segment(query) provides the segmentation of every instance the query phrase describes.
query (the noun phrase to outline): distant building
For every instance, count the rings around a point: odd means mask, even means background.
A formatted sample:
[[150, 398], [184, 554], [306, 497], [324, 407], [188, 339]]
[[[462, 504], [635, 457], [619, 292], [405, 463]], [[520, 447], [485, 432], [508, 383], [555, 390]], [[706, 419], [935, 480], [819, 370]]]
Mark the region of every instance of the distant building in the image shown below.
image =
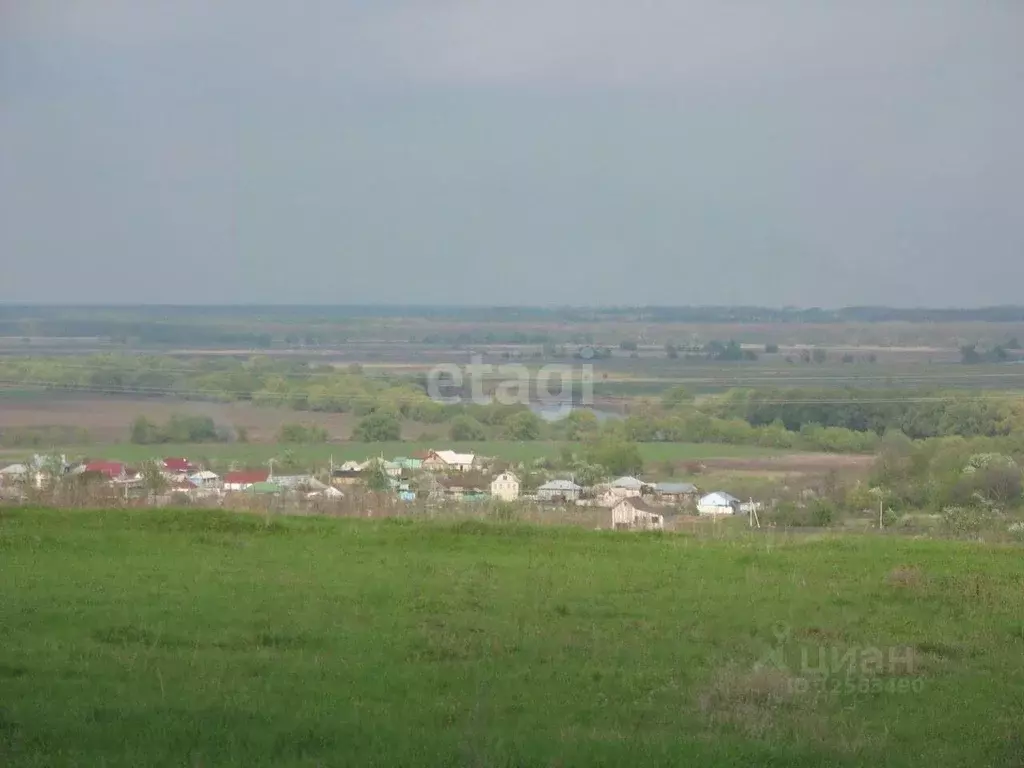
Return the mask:
[[660, 530], [664, 528], [664, 518], [659, 510], [638, 496], [622, 499], [612, 510], [612, 520], [613, 528], [619, 530]]
[[187, 479], [199, 489], [210, 489], [219, 487], [221, 484], [220, 476], [216, 473], [209, 470], [201, 470], [188, 476]]
[[503, 501], [513, 501], [519, 498], [520, 492], [520, 480], [513, 472], [504, 472], [493, 479], [490, 486], [490, 490], [492, 498]]
[[421, 458], [409, 457], [397, 457], [391, 462], [399, 468], [402, 473], [408, 473], [420, 471], [422, 468], [423, 461]]
[[664, 503], [681, 504], [691, 504], [695, 502], [698, 496], [699, 492], [696, 486], [690, 483], [657, 483], [654, 487], [654, 493], [657, 498]]
[[726, 492], [717, 491], [708, 494], [699, 500], [697, 506], [698, 512], [702, 515], [727, 515], [738, 514], [740, 507], [740, 501]]
[[100, 474], [105, 476], [108, 480], [128, 480], [133, 473], [123, 463], [108, 461], [93, 461], [85, 464], [83, 468], [83, 472]]
[[476, 458], [474, 454], [463, 454], [448, 450], [431, 450], [422, 462], [422, 469], [429, 471], [471, 471], [476, 464]]
[[539, 501], [554, 502], [574, 502], [578, 500], [583, 490], [582, 487], [569, 480], [553, 480], [539, 487], [536, 494]]
[[188, 459], [183, 457], [172, 457], [162, 459], [162, 468], [164, 472], [177, 475], [186, 475], [195, 469]]
[[247, 490], [257, 483], [266, 483], [270, 476], [270, 472], [266, 470], [245, 470], [241, 471], [229, 472], [223, 477], [223, 489], [226, 491], [243, 491]]

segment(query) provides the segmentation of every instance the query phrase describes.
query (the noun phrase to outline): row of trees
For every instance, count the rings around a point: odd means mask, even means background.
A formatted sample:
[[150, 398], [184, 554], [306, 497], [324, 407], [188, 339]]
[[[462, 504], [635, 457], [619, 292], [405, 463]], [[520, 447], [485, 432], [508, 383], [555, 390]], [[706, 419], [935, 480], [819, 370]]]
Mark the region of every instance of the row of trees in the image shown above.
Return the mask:
[[889, 430], [898, 430], [915, 439], [957, 435], [966, 437], [1007, 435], [1017, 430], [1024, 431], [1024, 411], [1018, 398], [934, 390], [798, 389], [762, 389], [758, 390], [734, 390], [710, 404], [706, 410], [722, 418], [741, 419], [757, 427], [779, 423], [788, 431], [798, 431], [810, 425], [841, 428], [880, 435]]
[[233, 436], [231, 431], [223, 427], [218, 427], [211, 417], [174, 414], [163, 424], [157, 424], [145, 416], [138, 416], [131, 426], [130, 439], [132, 443], [141, 445], [228, 442]]

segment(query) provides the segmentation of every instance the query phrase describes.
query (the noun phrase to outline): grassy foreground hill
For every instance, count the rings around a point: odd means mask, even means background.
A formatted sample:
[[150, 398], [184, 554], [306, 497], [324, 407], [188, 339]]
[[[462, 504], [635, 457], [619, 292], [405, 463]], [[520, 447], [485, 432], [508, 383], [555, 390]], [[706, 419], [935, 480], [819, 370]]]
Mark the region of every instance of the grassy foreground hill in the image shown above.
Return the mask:
[[273, 519], [207, 512], [60, 512], [0, 509], [0, 764], [7, 766], [810, 766], [1018, 766], [1024, 764], [1021, 718], [1024, 707], [1024, 560], [1021, 549], [900, 538], [760, 536], [726, 540], [674, 535], [634, 535], [465, 521]]

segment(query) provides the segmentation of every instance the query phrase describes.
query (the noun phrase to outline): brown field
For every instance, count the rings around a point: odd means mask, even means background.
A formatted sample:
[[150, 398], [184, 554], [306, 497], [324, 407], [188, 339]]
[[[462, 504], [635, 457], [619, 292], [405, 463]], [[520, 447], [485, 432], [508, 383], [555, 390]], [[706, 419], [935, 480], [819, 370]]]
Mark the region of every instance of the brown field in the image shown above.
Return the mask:
[[874, 459], [872, 455], [858, 455], [815, 453], [803, 453], [769, 457], [741, 457], [707, 459], [703, 463], [707, 470], [775, 474], [817, 474], [832, 471], [850, 473], [869, 469]]
[[[273, 442], [278, 428], [287, 423], [314, 422], [327, 429], [330, 439], [348, 439], [357, 418], [350, 414], [326, 413], [305, 413], [282, 408], [256, 407], [248, 403], [215, 403], [156, 398], [122, 398], [107, 396], [49, 396], [29, 399], [15, 398], [0, 400], [0, 430], [53, 427], [71, 425], [87, 430], [91, 439], [97, 442], [126, 441], [132, 421], [141, 414], [158, 423], [164, 422], [173, 414], [210, 416], [220, 426], [246, 429], [251, 442]], [[411, 422], [403, 425], [404, 439], [416, 439], [424, 427]]]

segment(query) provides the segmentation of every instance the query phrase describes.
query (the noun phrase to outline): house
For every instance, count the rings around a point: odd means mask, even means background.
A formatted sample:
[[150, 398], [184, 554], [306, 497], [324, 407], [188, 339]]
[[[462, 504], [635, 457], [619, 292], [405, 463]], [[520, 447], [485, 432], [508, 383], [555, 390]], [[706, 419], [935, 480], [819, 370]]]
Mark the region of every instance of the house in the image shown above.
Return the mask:
[[248, 489], [256, 483], [267, 483], [271, 473], [267, 470], [244, 470], [225, 473], [223, 480], [223, 489], [226, 491], [243, 491]]
[[24, 483], [29, 481], [37, 488], [42, 488], [53, 473], [58, 477], [65, 475], [71, 469], [65, 456], [48, 456], [36, 454], [31, 461], [26, 464], [21, 463], [8, 466], [0, 470], [0, 485], [11, 485]]
[[639, 496], [622, 499], [612, 510], [612, 525], [615, 530], [660, 530], [664, 528], [664, 518], [658, 509]]
[[490, 491], [492, 498], [503, 501], [513, 501], [519, 498], [520, 490], [520, 480], [514, 473], [505, 471], [493, 479], [490, 485]]
[[165, 473], [177, 475], [186, 475], [195, 468], [187, 458], [179, 457], [172, 457], [162, 459], [162, 469]]
[[699, 492], [695, 485], [688, 483], [682, 483], [667, 482], [654, 484], [654, 493], [657, 498], [664, 503], [681, 504], [692, 504], [696, 499]]
[[411, 457], [397, 457], [391, 462], [398, 467], [402, 473], [410, 473], [420, 471], [422, 468], [423, 461], [421, 458]]
[[203, 489], [217, 488], [220, 484], [220, 476], [213, 472], [208, 470], [202, 470], [186, 477], [186, 478], [198, 488]]
[[347, 462], [339, 469], [334, 469], [331, 474], [331, 483], [335, 486], [349, 486], [357, 484], [363, 480], [363, 473], [358, 464], [354, 462]]
[[450, 500], [463, 501], [486, 499], [487, 495], [477, 478], [462, 476], [455, 476], [451, 477], [442, 477], [436, 480], [444, 490], [444, 497]]
[[198, 486], [190, 480], [186, 478], [184, 479], [179, 479], [171, 482], [168, 487], [168, 492], [174, 494], [183, 494], [191, 496], [197, 491]]
[[538, 501], [559, 502], [574, 502], [578, 500], [583, 490], [580, 486], [569, 480], [552, 480], [539, 487], [536, 494]]
[[129, 478], [130, 472], [124, 464], [119, 462], [103, 461], [93, 461], [85, 464], [83, 468], [83, 472], [100, 474], [111, 480], [125, 480]]
[[476, 458], [474, 454], [462, 454], [447, 450], [431, 450], [421, 464], [422, 469], [428, 471], [469, 471], [475, 466]]
[[718, 491], [708, 494], [701, 498], [697, 504], [697, 510], [702, 515], [729, 515], [739, 513], [740, 501], [726, 492]]
[[23, 483], [29, 479], [33, 473], [32, 468], [25, 464], [13, 464], [0, 470], [0, 486], [11, 486]]
[[652, 487], [651, 485], [631, 476], [624, 476], [617, 479], [610, 484], [610, 489], [615, 490], [622, 491], [624, 497], [633, 496], [637, 496], [650, 491]]

